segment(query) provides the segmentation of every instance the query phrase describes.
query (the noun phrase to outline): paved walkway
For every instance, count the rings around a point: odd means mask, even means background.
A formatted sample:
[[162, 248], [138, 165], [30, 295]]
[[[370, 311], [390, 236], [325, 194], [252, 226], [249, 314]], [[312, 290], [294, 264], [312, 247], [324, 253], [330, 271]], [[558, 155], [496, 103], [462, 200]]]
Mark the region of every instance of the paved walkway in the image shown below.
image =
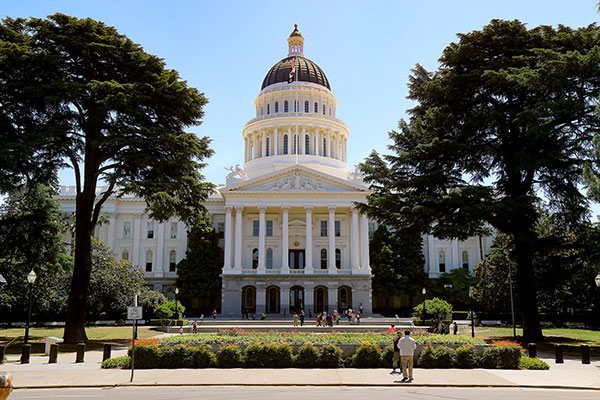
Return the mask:
[[[414, 369], [415, 380], [410, 384], [400, 382], [402, 375], [391, 375], [389, 369], [179, 369], [135, 370], [133, 383], [129, 383], [131, 370], [99, 369], [103, 351], [87, 351], [84, 364], [75, 364], [75, 353], [61, 353], [57, 364], [47, 364], [48, 357], [32, 357], [30, 365], [17, 363], [19, 356], [8, 356], [9, 362], [0, 366], [0, 370], [8, 371], [13, 375], [15, 388], [88, 387], [105, 387], [134, 385], [141, 386], [159, 385], [164, 386], [190, 385], [207, 386], [216, 385], [237, 386], [280, 385], [291, 386], [295, 385], [322, 386], [391, 386], [404, 385], [427, 386], [478, 387], [515, 387], [593, 389], [600, 390], [600, 361], [596, 360], [591, 364], [583, 366], [579, 360], [566, 359], [564, 364], [555, 364], [553, 360], [541, 356], [552, 367], [546, 371], [469, 369]], [[125, 347], [113, 351], [113, 357], [126, 354]]]

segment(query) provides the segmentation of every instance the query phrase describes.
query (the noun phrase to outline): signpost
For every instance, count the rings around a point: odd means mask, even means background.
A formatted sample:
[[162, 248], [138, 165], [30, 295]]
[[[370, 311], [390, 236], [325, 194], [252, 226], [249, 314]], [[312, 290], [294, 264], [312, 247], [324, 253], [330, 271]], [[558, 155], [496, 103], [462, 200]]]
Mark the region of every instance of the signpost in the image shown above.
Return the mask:
[[132, 346], [131, 361], [131, 375], [130, 382], [133, 382], [134, 372], [135, 351], [136, 329], [136, 323], [138, 319], [142, 319], [142, 307], [138, 307], [138, 296], [136, 293], [134, 296], [134, 307], [127, 307], [127, 319], [133, 320]]

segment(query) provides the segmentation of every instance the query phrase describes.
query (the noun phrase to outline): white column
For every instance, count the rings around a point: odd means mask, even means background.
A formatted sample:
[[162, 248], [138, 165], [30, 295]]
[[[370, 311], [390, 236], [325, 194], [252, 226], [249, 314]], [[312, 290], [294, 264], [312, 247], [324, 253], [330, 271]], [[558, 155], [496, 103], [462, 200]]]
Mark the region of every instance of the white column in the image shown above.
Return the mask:
[[225, 208], [226, 214], [225, 218], [224, 253], [224, 264], [223, 269], [230, 269], [232, 265], [231, 266], [231, 262], [232, 234], [232, 217], [231, 215], [233, 207], [231, 206], [226, 206]]
[[266, 132], [263, 130], [261, 134], [261, 157], [266, 157]]
[[258, 151], [257, 140], [257, 136], [256, 132], [253, 132], [252, 137], [253, 137], [252, 142], [252, 159], [254, 159], [258, 158]]
[[[164, 223], [158, 223], [157, 231], [156, 244], [156, 268], [152, 270], [168, 272], [168, 263], [164, 262]], [[167, 268], [165, 270], [165, 263]]]
[[274, 145], [273, 154], [276, 155], [278, 155], [278, 133], [277, 128], [274, 128], [274, 135], [273, 133]]
[[447, 271], [451, 269], [457, 268], [459, 265], [458, 243], [458, 239], [453, 239], [452, 242], [452, 265]]
[[[302, 129], [302, 133], [299, 139], [298, 148], [298, 154], [304, 154], [304, 144], [306, 139], [305, 138], [305, 127], [303, 124]], [[301, 141], [300, 139], [301, 137]]]
[[266, 220], [265, 218], [266, 206], [258, 206], [259, 214], [259, 246], [258, 250], [259, 254], [258, 263], [258, 269], [265, 269], [265, 262], [266, 250], [265, 246], [266, 234]]
[[320, 136], [318, 127], [315, 127], [315, 147], [314, 154], [319, 156], [321, 155], [320, 144]]
[[234, 268], [242, 268], [242, 218], [243, 206], [235, 206], [235, 213], [236, 211], [235, 220], [235, 238], [234, 245], [235, 243], [234, 260]]
[[328, 226], [328, 237], [329, 241], [328, 260], [328, 269], [336, 269], [335, 264], [335, 212], [336, 206], [328, 206], [329, 215]]
[[266, 311], [266, 289], [263, 285], [263, 287], [256, 287], [256, 311], [257, 315], [259, 315]]
[[293, 154], [293, 138], [291, 132], [291, 126], [292, 125], [288, 126], [288, 155]]
[[352, 208], [352, 215], [351, 238], [352, 242], [351, 251], [351, 269], [360, 269], [359, 256], [359, 232], [358, 215], [358, 211], [356, 208]]
[[280, 206], [283, 214], [282, 221], [282, 241], [281, 245], [282, 251], [282, 272], [286, 272], [289, 271], [289, 252], [288, 223], [289, 212], [290, 206]]
[[[140, 250], [140, 242], [142, 234], [141, 227], [141, 215], [134, 215], [134, 225], [133, 229], [132, 236], [134, 240], [133, 249], [132, 259], [132, 263], [139, 266]], [[145, 267], [141, 269], [145, 269]]]
[[346, 162], [347, 162], [347, 138], [344, 138], [343, 143], [343, 161]]
[[435, 248], [435, 244], [433, 235], [429, 234], [427, 235], [429, 254], [429, 273], [434, 272], [439, 272], [439, 267], [437, 253]]
[[361, 217], [361, 269], [369, 268], [369, 249], [368, 226], [368, 220], [366, 215], [362, 214]]
[[306, 235], [305, 240], [306, 244], [305, 249], [305, 269], [312, 270], [313, 266], [312, 261], [313, 263], [313, 254], [312, 249], [313, 251], [312, 238], [312, 212], [313, 206], [305, 206], [306, 214]]
[[248, 140], [246, 136], [244, 139], [244, 162], [247, 162], [248, 160]]
[[341, 148], [340, 150], [341, 144], [341, 137], [339, 133], [339, 131], [336, 135], [336, 159], [341, 160]]
[[327, 141], [326, 150], [327, 156], [331, 158], [332, 157], [331, 144], [331, 132], [329, 129], [327, 132]]
[[285, 309], [286, 314], [290, 314], [289, 295], [289, 288], [280, 288], [280, 312], [284, 312]]

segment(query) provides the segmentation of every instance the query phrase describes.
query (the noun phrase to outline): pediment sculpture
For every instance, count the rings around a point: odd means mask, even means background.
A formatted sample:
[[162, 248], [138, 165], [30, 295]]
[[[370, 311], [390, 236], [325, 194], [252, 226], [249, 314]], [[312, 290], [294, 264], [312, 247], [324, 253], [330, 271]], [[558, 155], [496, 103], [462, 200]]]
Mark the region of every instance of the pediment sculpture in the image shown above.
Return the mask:
[[226, 171], [227, 170], [231, 172], [227, 175], [227, 178], [234, 178], [237, 176], [242, 179], [245, 180], [249, 178], [243, 168], [241, 168], [239, 164], [234, 165], [236, 166], [225, 167]]
[[271, 189], [271, 191], [292, 191], [296, 190], [301, 191], [323, 191], [323, 188], [319, 182], [309, 178], [301, 175], [296, 171], [293, 177], [287, 177], [279, 180], [275, 184]]

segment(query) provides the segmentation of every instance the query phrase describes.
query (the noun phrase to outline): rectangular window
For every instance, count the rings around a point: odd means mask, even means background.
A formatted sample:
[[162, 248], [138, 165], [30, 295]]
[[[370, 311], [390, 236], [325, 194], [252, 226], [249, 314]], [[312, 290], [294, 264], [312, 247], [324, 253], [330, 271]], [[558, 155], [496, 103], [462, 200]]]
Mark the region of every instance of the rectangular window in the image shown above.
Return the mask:
[[225, 229], [225, 225], [223, 222], [219, 222], [218, 224], [217, 222], [217, 229], [219, 236], [220, 239], [224, 238]]
[[273, 221], [271, 220], [267, 220], [266, 223], [266, 236], [273, 236]]
[[154, 237], [154, 223], [152, 222], [148, 222], [147, 225], [147, 238], [149, 239], [153, 239]]
[[169, 254], [169, 271], [171, 272], [175, 272], [176, 270], [176, 252], [175, 250], [171, 250]]
[[307, 113], [309, 112], [309, 102], [307, 101], [305, 101], [305, 105], [304, 109], [305, 108], [304, 112]]
[[259, 221], [257, 220], [253, 220], [253, 235], [254, 237], [258, 237], [259, 235]]
[[178, 223], [174, 222], [173, 221], [170, 225], [170, 239], [177, 239], [178, 225]]
[[322, 237], [326, 237], [327, 235], [327, 222], [326, 220], [322, 220], [321, 223], [321, 235]]
[[146, 271], [148, 272], [152, 272], [153, 258], [153, 255], [151, 250], [148, 250], [146, 253]]
[[335, 236], [337, 237], [341, 236], [341, 221], [337, 220], [335, 222]]
[[376, 224], [373, 222], [369, 222], [368, 225], [368, 230], [369, 240], [372, 240], [374, 236], [375, 230], [376, 232]]
[[305, 135], [305, 154], [310, 154], [310, 137], [307, 135]]
[[317, 113], [318, 113], [318, 104], [316, 101], [314, 104], [314, 112]]
[[125, 239], [130, 239], [131, 235], [131, 223], [129, 222], [124, 222], [123, 225], [123, 234], [122, 238]]

